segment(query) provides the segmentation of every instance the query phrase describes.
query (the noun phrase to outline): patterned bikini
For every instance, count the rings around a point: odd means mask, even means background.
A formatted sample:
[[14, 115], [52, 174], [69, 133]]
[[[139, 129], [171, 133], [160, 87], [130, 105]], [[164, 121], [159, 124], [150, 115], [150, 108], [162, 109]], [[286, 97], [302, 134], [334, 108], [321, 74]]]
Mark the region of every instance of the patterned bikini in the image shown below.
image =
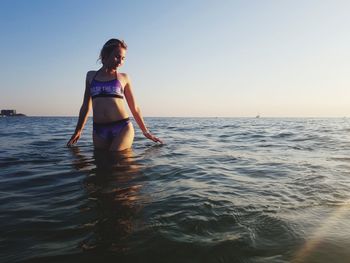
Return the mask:
[[[90, 91], [92, 100], [99, 97], [112, 97], [124, 99], [123, 92], [123, 88], [120, 82], [117, 78], [109, 81], [99, 81], [95, 79], [97, 72], [92, 80], [90, 87]], [[130, 121], [129, 117], [124, 119], [118, 120], [113, 122], [103, 123], [99, 123], [93, 122], [93, 130], [97, 135], [103, 139], [111, 141], [116, 137], [120, 135], [121, 131], [127, 126]]]

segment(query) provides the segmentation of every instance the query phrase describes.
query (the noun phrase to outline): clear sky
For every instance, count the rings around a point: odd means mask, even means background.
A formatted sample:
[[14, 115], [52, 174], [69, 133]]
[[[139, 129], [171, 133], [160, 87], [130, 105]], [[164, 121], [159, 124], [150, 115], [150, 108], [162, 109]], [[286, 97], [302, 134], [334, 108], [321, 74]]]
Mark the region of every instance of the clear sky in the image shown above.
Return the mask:
[[144, 116], [211, 116], [236, 117], [256, 115], [282, 117], [350, 117], [350, 1], [298, 0], [283, 1], [275, 0], [229, 0], [127, 1], [116, 1], [62, 0], [58, 1], [34, 0], [1, 0], [0, 19], [0, 56], [1, 60], [0, 109], [10, 108], [29, 115], [77, 116], [82, 101], [86, 71], [101, 67], [97, 60], [101, 46], [110, 38], [122, 38], [128, 45], [127, 61], [121, 71], [130, 75], [134, 85], [134, 93]]

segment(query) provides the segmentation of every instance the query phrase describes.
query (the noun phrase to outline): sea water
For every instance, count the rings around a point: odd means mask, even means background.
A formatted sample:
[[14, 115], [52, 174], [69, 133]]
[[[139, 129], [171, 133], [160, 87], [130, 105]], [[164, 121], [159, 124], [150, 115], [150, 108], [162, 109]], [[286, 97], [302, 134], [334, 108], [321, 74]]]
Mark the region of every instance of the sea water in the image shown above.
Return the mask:
[[137, 129], [133, 150], [120, 154], [94, 151], [91, 137], [93, 120], [89, 119], [76, 147], [68, 148], [64, 146], [73, 132], [78, 118], [71, 117], [9, 117], [0, 119], [0, 262], [242, 262], [350, 262], [350, 154], [350, 118], [315, 118], [146, 118], [146, 122], [153, 133], [165, 141], [165, 146], [158, 145], [148, 140]]

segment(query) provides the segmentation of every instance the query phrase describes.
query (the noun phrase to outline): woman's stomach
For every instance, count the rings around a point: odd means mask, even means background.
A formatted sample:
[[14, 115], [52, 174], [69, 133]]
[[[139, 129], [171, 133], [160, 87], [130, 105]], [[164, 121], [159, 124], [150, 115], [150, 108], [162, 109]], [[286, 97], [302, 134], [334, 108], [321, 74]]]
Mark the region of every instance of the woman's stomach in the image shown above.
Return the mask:
[[95, 98], [92, 103], [93, 109], [93, 121], [97, 123], [104, 123], [111, 122], [127, 118], [128, 114], [125, 108], [123, 99], [117, 98], [113, 98], [104, 97], [100, 98]]

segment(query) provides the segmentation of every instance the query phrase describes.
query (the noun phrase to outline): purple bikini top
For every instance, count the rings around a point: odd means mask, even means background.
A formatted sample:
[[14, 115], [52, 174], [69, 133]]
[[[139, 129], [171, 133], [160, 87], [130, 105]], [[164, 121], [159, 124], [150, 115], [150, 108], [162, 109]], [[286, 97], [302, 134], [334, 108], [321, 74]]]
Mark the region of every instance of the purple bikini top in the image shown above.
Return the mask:
[[118, 79], [114, 79], [109, 81], [100, 81], [93, 79], [90, 86], [90, 91], [92, 99], [96, 98], [97, 97], [110, 97], [123, 98], [123, 88], [119, 80]]

